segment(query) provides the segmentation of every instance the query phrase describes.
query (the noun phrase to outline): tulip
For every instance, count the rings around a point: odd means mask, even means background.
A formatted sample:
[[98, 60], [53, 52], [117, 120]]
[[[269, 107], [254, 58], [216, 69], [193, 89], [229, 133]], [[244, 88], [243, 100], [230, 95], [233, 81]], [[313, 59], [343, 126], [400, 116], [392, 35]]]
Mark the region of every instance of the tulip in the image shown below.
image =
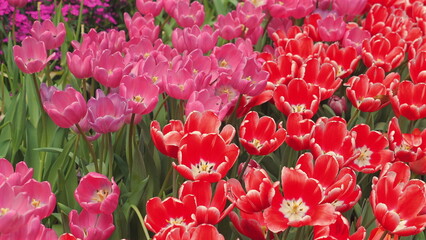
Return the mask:
[[42, 71], [46, 66], [48, 62], [53, 59], [55, 55], [54, 53], [47, 57], [47, 51], [44, 42], [39, 41], [32, 37], [26, 37], [22, 42], [22, 46], [14, 46], [13, 49], [14, 60], [16, 64], [21, 71], [25, 73], [30, 74]]
[[25, 6], [28, 2], [28, 0], [7, 0], [8, 4], [13, 7], [16, 8], [21, 8], [25, 7]]
[[111, 88], [115, 88], [119, 86], [122, 77], [125, 64], [124, 63], [124, 57], [118, 52], [113, 53], [109, 50], [104, 50], [98, 58], [94, 60], [93, 65], [93, 78], [101, 84], [107, 87]]
[[81, 179], [79, 184], [75, 191], [74, 195], [78, 203], [90, 214], [102, 214], [106, 215], [111, 214], [115, 210], [117, 206], [120, 193], [120, 190], [117, 185], [113, 179], [111, 181], [105, 176], [101, 174], [95, 172], [91, 172], [85, 176]]
[[155, 16], [159, 15], [162, 10], [163, 6], [163, 1], [161, 0], [155, 0], [157, 1], [149, 0], [137, 0], [136, 2], [136, 6], [139, 12], [144, 15], [151, 14], [155, 17]]
[[176, 3], [176, 7], [172, 16], [175, 19], [179, 26], [184, 27], [191, 27], [195, 25], [200, 26], [203, 24], [205, 15], [204, 8], [204, 6], [200, 3], [196, 1], [192, 2], [193, 3], [188, 3], [185, 1], [179, 1]]
[[314, 240], [328, 239], [354, 240], [364, 240], [366, 234], [366, 230], [363, 226], [357, 228], [356, 232], [351, 235], [349, 234], [350, 226], [349, 221], [344, 217], [339, 212], [337, 217], [336, 222], [328, 226], [314, 226]]
[[0, 158], [0, 185], [4, 183], [6, 183], [13, 187], [14, 186], [21, 186], [28, 182], [32, 177], [33, 175], [33, 169], [28, 167], [24, 161], [19, 162], [16, 164], [15, 171], [12, 165], [8, 160], [4, 158]]
[[343, 20], [343, 17], [340, 16], [340, 17], [333, 14], [329, 14], [328, 16], [323, 19], [318, 20], [318, 27], [319, 25], [318, 31], [319, 35], [323, 41], [340, 41], [343, 37], [346, 30], [346, 24]]
[[155, 107], [158, 101], [158, 97], [159, 89], [156, 85], [154, 85], [150, 79], [146, 77], [142, 77], [132, 78], [128, 76], [123, 78], [119, 87], [119, 93], [123, 98], [127, 99], [128, 109], [134, 114], [138, 114], [142, 115], [150, 113]]
[[53, 229], [46, 228], [41, 222], [39, 218], [35, 216], [29, 219], [23, 226], [18, 229], [20, 230], [7, 234], [1, 234], [0, 236], [0, 240], [19, 239], [35, 239], [52, 240], [56, 240], [58, 239], [57, 235]]
[[401, 116], [401, 115], [412, 121], [415, 120], [421, 119], [426, 117], [426, 83], [418, 83], [416, 84], [410, 81], [402, 81], [398, 86], [395, 93], [392, 92], [390, 95], [391, 104], [394, 112], [397, 117]]
[[39, 21], [35, 21], [30, 31], [32, 36], [33, 37], [38, 40], [44, 42], [47, 50], [54, 49], [60, 47], [64, 41], [66, 36], [66, 32], [64, 23], [59, 23], [57, 27], [55, 27], [53, 23], [49, 18], [41, 23]]
[[44, 83], [41, 85], [40, 92], [44, 109], [55, 124], [63, 128], [69, 128], [74, 125], [79, 123], [85, 116], [87, 111], [87, 106], [84, 98], [81, 93], [77, 91], [73, 88], [69, 86], [63, 91], [57, 89], [54, 86], [48, 87]]
[[92, 77], [92, 71], [93, 61], [94, 55], [92, 50], [88, 50], [84, 52], [81, 51], [77, 49], [72, 52], [67, 52], [67, 64], [70, 71], [75, 77], [82, 79]]
[[278, 131], [276, 128], [276, 124], [274, 120], [270, 117], [266, 116], [259, 118], [258, 113], [253, 111], [247, 114], [242, 123], [240, 127], [239, 136], [240, 141], [242, 145], [247, 151], [249, 154], [256, 155], [267, 155], [271, 153], [280, 147], [285, 140], [287, 132], [283, 127], [282, 129], [281, 122], [278, 126]]
[[238, 18], [236, 17], [236, 13], [235, 11], [231, 11], [226, 15], [219, 15], [217, 20], [214, 25], [216, 29], [220, 30], [220, 36], [226, 40], [230, 41], [231, 40], [238, 37], [242, 34], [242, 30], [243, 26], [240, 22]]
[[311, 136], [311, 132], [315, 124], [311, 119], [304, 119], [302, 114], [298, 113], [291, 113], [288, 118], [286, 125], [287, 133], [286, 143], [292, 148], [297, 151], [309, 149], [309, 143]]
[[106, 96], [104, 94], [99, 88], [96, 93], [97, 94], [96, 98], [91, 98], [88, 102], [88, 120], [90, 125], [96, 132], [104, 134], [104, 133], [115, 132], [119, 130], [124, 124], [124, 121], [129, 112], [128, 111], [126, 100], [122, 97], [116, 93], [112, 93]]
[[115, 229], [113, 222], [113, 218], [112, 214], [94, 214], [87, 211], [84, 208], [79, 215], [76, 210], [72, 210], [69, 214], [69, 225], [71, 233], [76, 237], [83, 240], [107, 240], [111, 236]]
[[185, 28], [183, 30], [178, 28], [175, 29], [172, 34], [172, 42], [174, 47], [180, 52], [186, 51], [191, 52], [196, 49], [200, 49], [204, 54], [213, 49], [216, 45], [219, 33], [218, 31], [214, 31], [209, 25], [205, 25], [201, 30], [199, 26], [195, 25], [194, 26]]
[[[148, 14], [144, 16], [141, 16], [140, 12], [135, 13], [132, 18], [126, 11], [124, 14], [124, 19], [126, 27], [128, 30], [129, 36], [131, 39], [134, 38], [145, 38], [149, 40], [153, 43], [154, 41], [158, 39], [160, 28], [159, 26], [155, 25], [154, 18], [153, 14]], [[138, 0], [137, 3], [138, 5], [138, 2], [142, 2], [145, 0]]]

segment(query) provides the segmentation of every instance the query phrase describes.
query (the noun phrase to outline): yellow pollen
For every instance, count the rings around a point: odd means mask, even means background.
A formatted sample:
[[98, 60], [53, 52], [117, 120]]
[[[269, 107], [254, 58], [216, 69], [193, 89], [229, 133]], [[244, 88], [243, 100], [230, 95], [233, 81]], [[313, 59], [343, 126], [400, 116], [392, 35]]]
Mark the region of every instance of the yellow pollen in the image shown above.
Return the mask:
[[254, 146], [258, 149], [264, 146], [262, 145], [264, 144], [261, 144], [260, 140], [256, 139], [253, 139], [252, 142]]
[[226, 60], [222, 60], [222, 62], [221, 60], [219, 64], [221, 68], [222, 66], [224, 68], [228, 66], [228, 64]]
[[96, 192], [93, 197], [92, 200], [95, 202], [102, 202], [108, 197], [109, 193], [109, 191], [104, 189], [100, 189], [102, 190], [96, 190]]
[[186, 220], [182, 217], [178, 217], [180, 218], [171, 218], [168, 220], [165, 221], [169, 223], [169, 225], [182, 225], [186, 226], [185, 221]]
[[178, 86], [181, 91], [184, 91], [184, 85], [181, 84], [179, 85]]
[[289, 221], [300, 221], [306, 214], [309, 209], [309, 207], [305, 204], [301, 198], [300, 198], [296, 200], [288, 200], [284, 199], [279, 210], [283, 213], [285, 217], [289, 219]]
[[9, 212], [9, 208], [0, 208], [0, 216], [4, 216], [5, 215]]
[[153, 76], [152, 78], [152, 82], [155, 83], [158, 81], [158, 77], [157, 76]]
[[201, 161], [197, 164], [191, 166], [191, 170], [193, 174], [193, 176], [195, 176], [201, 173], [211, 173], [216, 171], [213, 169], [215, 165], [214, 163], [210, 163], [206, 161], [202, 160], [199, 160]]
[[108, 75], [112, 75], [113, 73], [112, 69], [108, 69], [107, 72]]
[[40, 207], [41, 203], [41, 202], [35, 199], [32, 199], [31, 204], [32, 206], [36, 208]]
[[139, 95], [138, 96], [134, 96], [133, 99], [133, 101], [140, 103], [143, 102], [144, 98]]
[[373, 152], [366, 146], [362, 146], [364, 147], [357, 148], [356, 151], [360, 153], [360, 155], [354, 161], [355, 164], [361, 167], [365, 166], [370, 164], [371, 156]]
[[306, 111], [306, 107], [305, 104], [300, 104], [296, 105], [292, 105], [291, 108], [292, 106], [292, 111], [298, 113], [302, 113]]
[[252, 80], [251, 76], [249, 76], [244, 79], [250, 82], [252, 81]]
[[143, 57], [146, 58], [150, 56], [150, 53], [145, 53]]
[[198, 70], [197, 69], [193, 69], [193, 73], [196, 74], [198, 73]]

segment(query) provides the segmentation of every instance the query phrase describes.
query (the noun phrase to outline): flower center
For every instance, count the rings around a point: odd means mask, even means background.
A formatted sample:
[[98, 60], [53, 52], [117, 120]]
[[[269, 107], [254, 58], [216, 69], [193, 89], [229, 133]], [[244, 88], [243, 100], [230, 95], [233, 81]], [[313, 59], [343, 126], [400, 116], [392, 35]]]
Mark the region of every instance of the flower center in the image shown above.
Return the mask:
[[157, 76], [153, 76], [152, 78], [152, 82], [155, 83], [158, 81], [158, 77]]
[[191, 169], [194, 176], [195, 176], [201, 173], [211, 173], [216, 171], [213, 169], [215, 165], [214, 163], [210, 163], [203, 160], [199, 160], [201, 161], [197, 164], [191, 166], [193, 167]]
[[284, 199], [279, 210], [279, 211], [283, 213], [286, 218], [291, 222], [292, 221], [300, 221], [306, 214], [309, 209], [309, 207], [305, 204], [301, 198], [300, 198], [296, 200], [288, 200]]
[[108, 196], [109, 195], [109, 191], [105, 189], [99, 189], [101, 190], [96, 190], [96, 192], [92, 198], [92, 201], [96, 202], [100, 203], [98, 202], [103, 202]]
[[133, 96], [133, 101], [139, 103], [143, 102], [144, 98], [139, 95], [135, 96]]
[[7, 208], [0, 208], [0, 216], [2, 216], [6, 215], [9, 211], [11, 209]]
[[179, 225], [186, 226], [185, 221], [186, 220], [182, 217], [178, 217], [180, 218], [170, 218], [169, 220], [165, 220], [170, 224], [168, 225]]
[[305, 112], [306, 108], [305, 104], [300, 104], [296, 105], [291, 105], [292, 109], [292, 112], [301, 113]]
[[219, 64], [220, 66], [220, 67], [224, 68], [228, 67], [228, 64], [226, 60], [222, 60], [222, 62], [221, 60]]
[[37, 199], [32, 199], [31, 204], [34, 208], [37, 208], [41, 206], [41, 201], [35, 200]]
[[373, 152], [366, 146], [364, 145], [365, 146], [356, 149], [356, 151], [360, 153], [360, 154], [357, 159], [354, 160], [354, 163], [359, 166], [362, 167], [370, 164], [371, 156]]
[[261, 144], [260, 140], [256, 139], [254, 139], [251, 141], [254, 146], [258, 149], [262, 148], [263, 146], [263, 144]]

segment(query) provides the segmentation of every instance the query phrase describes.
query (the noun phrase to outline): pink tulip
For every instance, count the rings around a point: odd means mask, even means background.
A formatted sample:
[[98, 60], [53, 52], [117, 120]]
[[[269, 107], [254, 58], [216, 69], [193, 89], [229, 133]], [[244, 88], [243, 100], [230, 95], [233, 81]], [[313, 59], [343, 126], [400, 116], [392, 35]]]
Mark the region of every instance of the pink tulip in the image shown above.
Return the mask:
[[94, 61], [93, 76], [99, 83], [107, 87], [111, 88], [115, 88], [119, 86], [121, 79], [123, 75], [123, 70], [125, 66], [124, 61], [124, 57], [118, 52], [113, 53], [109, 50], [104, 50], [100, 56]]
[[357, 0], [353, 1], [347, 0], [334, 0], [333, 3], [333, 10], [337, 12], [340, 16], [346, 15], [350, 17], [351, 18], [356, 16], [362, 14], [367, 5], [368, 0]]
[[150, 113], [155, 107], [158, 101], [159, 88], [155, 85], [152, 82], [149, 78], [143, 76], [134, 78], [127, 76], [123, 78], [119, 87], [119, 94], [127, 100], [128, 107], [130, 111], [134, 114], [139, 114], [141, 115]]
[[343, 17], [339, 17], [333, 14], [329, 14], [326, 18], [317, 21], [318, 25], [318, 31], [319, 35], [323, 41], [340, 41], [343, 37], [346, 30], [346, 24], [343, 20]]
[[350, 46], [354, 47], [357, 51], [358, 55], [361, 55], [362, 49], [362, 42], [371, 38], [371, 35], [369, 31], [361, 29], [360, 27], [355, 27], [346, 31], [343, 38], [342, 43], [343, 46], [346, 47]]
[[160, 54], [149, 55], [146, 59], [142, 59], [135, 63], [130, 71], [129, 76], [135, 77], [144, 76], [149, 78], [152, 82], [154, 84], [159, 88], [159, 93], [162, 93], [164, 90], [163, 82], [167, 76], [167, 71], [169, 67], [168, 61], [165, 57]]
[[239, 71], [234, 72], [232, 76], [232, 83], [231, 81], [232, 86], [240, 92], [240, 94], [246, 94], [250, 96], [254, 96], [258, 95], [265, 89], [269, 75], [267, 71], [262, 70], [260, 63], [259, 64], [255, 58], [251, 58], [246, 61], [244, 68]]
[[30, 208], [32, 213], [30, 214], [38, 216], [41, 220], [51, 215], [56, 205], [56, 197], [53, 193], [51, 189], [50, 183], [45, 181], [43, 182], [39, 182], [33, 179], [22, 186], [18, 186], [14, 188], [15, 195], [22, 194], [26, 195], [29, 199]]
[[305, 17], [309, 15], [314, 9], [315, 11], [315, 1], [311, 0], [275, 0], [272, 4], [268, 5], [268, 8], [270, 13], [272, 17], [281, 18], [289, 17], [293, 17], [297, 19]]
[[40, 88], [40, 92], [43, 104], [43, 108], [50, 117], [54, 123], [60, 127], [65, 128], [69, 128], [78, 123], [86, 115], [87, 109], [86, 103], [84, 98], [81, 93], [77, 91], [73, 88], [69, 86], [63, 91], [59, 90], [55, 86], [48, 87], [43, 83]]
[[152, 42], [156, 42], [154, 41], [158, 39], [159, 32], [160, 30], [159, 26], [155, 25], [154, 18], [152, 14], [148, 14], [144, 16], [143, 16], [138, 12], [131, 17], [128, 13], [124, 13], [124, 19], [126, 27], [128, 30], [130, 39], [131, 38], [144, 38], [148, 39]]
[[0, 237], [4, 234], [10, 233], [14, 232], [18, 230], [27, 222], [27, 218], [30, 217], [30, 212], [31, 210], [29, 202], [29, 198], [23, 194], [16, 194], [8, 183], [4, 183], [0, 185], [1, 198], [0, 196]]
[[[212, 56], [217, 60], [219, 69], [218, 70], [220, 73], [225, 72], [223, 73], [231, 74], [235, 72], [240, 70], [240, 69], [245, 66], [242, 64], [243, 57], [243, 53], [237, 48], [235, 44], [229, 43], [219, 47], [216, 47], [213, 49]], [[228, 54], [231, 53], [233, 54]]]
[[54, 49], [60, 47], [64, 41], [66, 36], [66, 32], [64, 23], [59, 23], [57, 28], [49, 18], [41, 23], [39, 21], [35, 21], [33, 24], [32, 28], [30, 31], [31, 35], [36, 39], [45, 43], [46, 49], [51, 50], [49, 49]]
[[136, 6], [139, 12], [144, 15], [151, 14], [155, 17], [156, 16], [160, 14], [163, 8], [163, 1], [161, 0], [155, 0], [157, 1], [149, 0], [136, 0]]
[[214, 89], [210, 88], [211, 89], [204, 89], [200, 91], [196, 91], [191, 94], [186, 104], [185, 109], [185, 115], [188, 116], [191, 112], [196, 111], [200, 112], [211, 111], [217, 115], [220, 120], [223, 120], [229, 111], [231, 106], [227, 103], [227, 99], [225, 99], [215, 95]]
[[172, 34], [172, 42], [174, 47], [180, 52], [186, 51], [190, 52], [196, 49], [201, 49], [204, 54], [213, 49], [216, 45], [219, 33], [218, 31], [213, 31], [209, 25], [205, 25], [201, 30], [196, 24], [194, 26], [182, 29], [178, 28], [175, 29]]
[[163, 0], [163, 3], [164, 9], [168, 15], [169, 15], [174, 18], [175, 14], [175, 10], [177, 5], [179, 2], [183, 2], [189, 5], [190, 1], [191, 0]]
[[337, 116], [342, 116], [343, 113], [347, 111], [347, 102], [345, 97], [341, 97], [334, 95], [328, 100], [328, 104]]
[[93, 60], [94, 56], [93, 52], [90, 48], [84, 52], [81, 51], [77, 49], [72, 52], [67, 52], [67, 64], [70, 71], [74, 76], [81, 79], [88, 78], [92, 77], [92, 72]]
[[54, 53], [47, 58], [47, 53], [45, 45], [43, 42], [39, 41], [32, 37], [26, 37], [22, 42], [22, 47], [17, 45], [13, 47], [13, 51], [15, 63], [21, 71], [25, 73], [30, 74], [42, 71], [46, 66], [48, 62], [56, 55]]
[[91, 172], [85, 176], [81, 179], [79, 184], [75, 191], [74, 196], [77, 201], [88, 213], [93, 214], [111, 214], [115, 210], [117, 206], [120, 193], [120, 190], [114, 180], [110, 181], [107, 177], [99, 173]]
[[228, 41], [238, 37], [242, 34], [244, 26], [241, 23], [239, 19], [236, 15], [236, 11], [232, 11], [225, 15], [219, 15], [217, 20], [214, 25], [216, 29], [219, 29], [221, 37]]
[[169, 70], [165, 85], [165, 92], [172, 97], [178, 99], [188, 99], [194, 90], [195, 92], [196, 85], [191, 72], [184, 68], [181, 68], [176, 72]]
[[0, 240], [21, 239], [29, 239], [56, 240], [58, 239], [57, 235], [53, 229], [46, 228], [41, 222], [39, 218], [36, 216], [31, 218], [24, 224], [24, 225], [15, 231], [11, 233], [7, 234], [0, 234]]
[[12, 165], [8, 160], [4, 158], [0, 158], [0, 185], [4, 184], [2, 183], [7, 183], [11, 186], [21, 186], [27, 182], [32, 178], [33, 174], [33, 169], [28, 167], [25, 162], [22, 161], [16, 164], [15, 170], [14, 170]]
[[69, 214], [69, 224], [71, 232], [74, 236], [82, 240], [106, 240], [111, 236], [115, 229], [113, 222], [113, 218], [112, 214], [96, 214], [90, 213], [83, 209], [79, 215], [76, 210], [72, 210]]
[[90, 126], [97, 132], [102, 134], [111, 132], [115, 132], [119, 130], [124, 124], [125, 117], [129, 113], [128, 110], [126, 100], [116, 93], [112, 93], [106, 96], [99, 88], [96, 93], [96, 98], [91, 98], [88, 102], [88, 118]]
[[260, 7], [256, 7], [255, 5], [248, 1], [248, 2], [241, 3], [237, 5], [236, 14], [237, 17], [244, 27], [248, 29], [254, 29], [258, 27], [262, 22], [265, 15]]
[[203, 24], [205, 15], [204, 8], [204, 6], [200, 3], [196, 1], [193, 2], [189, 4], [184, 1], [178, 1], [172, 17], [175, 19], [179, 26], [184, 27], [191, 27], [195, 25], [201, 26]]

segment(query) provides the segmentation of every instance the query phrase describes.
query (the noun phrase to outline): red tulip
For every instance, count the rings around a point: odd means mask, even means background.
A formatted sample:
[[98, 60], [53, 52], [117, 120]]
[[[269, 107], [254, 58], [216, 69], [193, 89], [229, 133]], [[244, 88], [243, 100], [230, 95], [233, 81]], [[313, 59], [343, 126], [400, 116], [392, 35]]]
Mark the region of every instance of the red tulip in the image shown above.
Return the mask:
[[282, 189], [284, 196], [280, 192], [276, 192], [272, 200], [271, 206], [264, 211], [265, 222], [269, 230], [275, 233], [283, 231], [289, 227], [299, 227], [308, 225], [313, 226], [326, 226], [335, 222], [337, 215], [335, 212], [334, 207], [329, 203], [321, 203], [323, 196], [323, 192], [319, 183], [315, 180], [310, 178], [301, 170], [283, 167], [281, 177]]
[[277, 131], [276, 126], [275, 120], [267, 116], [259, 118], [258, 113], [253, 111], [247, 114], [242, 123], [240, 127], [239, 136], [240, 141], [243, 146], [249, 154], [256, 155], [267, 155], [279, 148], [285, 140], [286, 136], [286, 130], [279, 123]]
[[419, 83], [415, 84], [409, 81], [403, 81], [397, 86], [396, 93], [391, 93], [390, 97], [391, 99], [392, 107], [396, 116], [398, 117], [402, 115], [403, 116], [410, 120], [417, 120], [426, 117], [426, 83]]
[[356, 232], [351, 235], [349, 234], [350, 226], [349, 221], [344, 217], [339, 212], [337, 217], [336, 222], [328, 226], [314, 226], [314, 240], [363, 240], [366, 235], [366, 229], [362, 226], [358, 228]]
[[408, 166], [400, 161], [392, 164], [388, 163], [386, 167], [381, 173], [379, 178], [374, 177], [370, 198], [370, 202], [375, 216], [379, 224], [386, 230], [393, 234], [400, 236], [406, 236], [415, 235], [424, 230], [426, 223], [426, 214], [422, 211], [426, 203], [426, 185], [423, 181], [416, 179], [409, 180], [410, 176], [410, 171]]
[[202, 134], [195, 132], [187, 134], [185, 137], [183, 137], [180, 144], [181, 146], [178, 153], [178, 164], [173, 163], [174, 168], [185, 178], [189, 180], [201, 180], [211, 182], [217, 182], [225, 176], [237, 159], [239, 152], [239, 148], [234, 144], [226, 144], [225, 140], [218, 134], [210, 133], [212, 134]]
[[266, 240], [267, 231], [265, 220], [262, 212], [260, 212], [249, 214], [242, 211], [240, 213], [241, 218], [234, 212], [229, 213], [229, 217], [236, 229], [242, 234], [248, 237], [253, 240]]
[[262, 211], [270, 206], [271, 202], [279, 183], [277, 182], [273, 183], [265, 170], [256, 168], [250, 168], [247, 173], [243, 175], [245, 190], [243, 188], [241, 184], [238, 180], [234, 179], [229, 179], [228, 181], [231, 195], [227, 197], [236, 203], [236, 207], [242, 211], [249, 213], [253, 213]]
[[310, 140], [311, 136], [311, 132], [315, 124], [311, 119], [304, 119], [301, 113], [291, 113], [288, 117], [286, 125], [287, 133], [286, 143], [292, 148], [297, 151], [309, 149]]
[[289, 82], [288, 86], [284, 85], [279, 85], [275, 90], [273, 98], [276, 106], [278, 110], [279, 110], [287, 116], [291, 113], [300, 113], [305, 118], [312, 118], [318, 109], [320, 101], [320, 91], [318, 87], [313, 85], [308, 84], [302, 79], [296, 78]]

